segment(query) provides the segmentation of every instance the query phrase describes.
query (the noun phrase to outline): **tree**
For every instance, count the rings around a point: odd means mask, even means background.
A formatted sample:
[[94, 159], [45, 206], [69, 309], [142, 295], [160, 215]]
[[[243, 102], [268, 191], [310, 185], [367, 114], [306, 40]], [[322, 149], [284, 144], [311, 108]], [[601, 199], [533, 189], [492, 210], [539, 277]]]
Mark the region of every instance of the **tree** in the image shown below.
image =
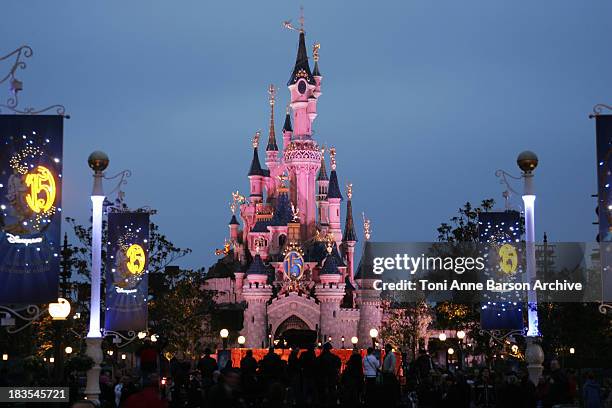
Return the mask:
[[391, 344], [397, 348], [407, 347], [412, 353], [413, 360], [414, 359], [420, 346], [420, 341], [427, 336], [427, 332], [433, 317], [432, 311], [429, 305], [424, 301], [401, 304], [394, 304], [388, 300], [384, 300], [382, 304], [384, 315], [381, 332], [381, 336], [386, 342]]

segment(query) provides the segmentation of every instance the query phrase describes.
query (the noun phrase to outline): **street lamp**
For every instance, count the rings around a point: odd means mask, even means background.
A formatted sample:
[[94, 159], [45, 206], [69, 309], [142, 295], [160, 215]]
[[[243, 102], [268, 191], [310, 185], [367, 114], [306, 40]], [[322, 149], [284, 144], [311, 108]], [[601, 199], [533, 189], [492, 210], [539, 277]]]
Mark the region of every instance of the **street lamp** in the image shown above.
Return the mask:
[[245, 336], [241, 335], [240, 335], [237, 340], [237, 341], [240, 346], [240, 348], [243, 348], [244, 344], [245, 344], [246, 340]]
[[125, 360], [127, 356], [125, 355], [127, 354], [122, 354], [121, 357], [122, 360]]
[[8, 361], [9, 356], [7, 355], [9, 354], [4, 353], [6, 354], [2, 354], [2, 361]]
[[112, 350], [108, 350], [107, 353], [110, 357], [111, 356], [114, 354], [114, 351]]
[[454, 354], [454, 350], [451, 346], [447, 351], [450, 356], [452, 356]]
[[143, 339], [147, 336], [147, 333], [143, 331], [139, 331], [137, 335], [138, 339], [142, 340]]
[[575, 349], [576, 348], [572, 347], [569, 349], [569, 353], [573, 355], [574, 353], [575, 355]]
[[150, 337], [151, 342], [157, 342], [158, 338], [157, 335], [153, 334]]
[[100, 391], [99, 382], [102, 358], [102, 351], [101, 347], [102, 339], [100, 328], [100, 312], [101, 300], [100, 296], [101, 286], [101, 249], [103, 204], [105, 197], [102, 184], [103, 172], [108, 167], [109, 159], [107, 155], [100, 151], [95, 151], [88, 157], [88, 165], [94, 172], [93, 190], [91, 195], [92, 207], [92, 250], [91, 283], [90, 312], [89, 329], [86, 341], [87, 346], [86, 353], [94, 362], [93, 366], [87, 373], [87, 383], [84, 394], [87, 399], [97, 404], [99, 400]]
[[58, 298], [58, 303], [49, 303], [49, 313], [53, 320], [65, 320], [69, 314], [71, 309], [70, 303], [66, 299], [62, 298]]
[[50, 363], [54, 363], [55, 362], [55, 358], [54, 357], [50, 357], [49, 360]]
[[345, 349], [345, 337], [343, 336], [341, 337], [342, 349]]
[[68, 346], [65, 349], [65, 353], [67, 354], [71, 354], [73, 351], [72, 347]]
[[373, 329], [370, 329], [369, 333], [372, 340], [372, 344], [373, 348], [376, 348], [376, 338], [377, 338], [379, 333], [377, 329], [375, 328], [371, 328]]
[[227, 339], [229, 335], [229, 331], [226, 329], [221, 329], [220, 331], [220, 335], [222, 339], [223, 343], [223, 349], [224, 351], [227, 347]]
[[445, 333], [441, 332], [443, 333], [440, 333], [438, 337], [440, 341], [446, 341], [447, 337]]
[[464, 339], [466, 335], [465, 331], [461, 330], [460, 329], [457, 333], [457, 337], [459, 340], [463, 340]]
[[[536, 277], [535, 238], [535, 219], [534, 219], [536, 195], [533, 180], [534, 175], [533, 172], [538, 164], [538, 158], [536, 154], [530, 151], [523, 151], [517, 158], [517, 164], [522, 171], [522, 177], [524, 181], [524, 192], [522, 197], [524, 205], [525, 229], [526, 255], [526, 278], [532, 287]], [[526, 341], [527, 344], [525, 357], [527, 362], [527, 367], [530, 379], [534, 384], [538, 384], [539, 379], [541, 376], [543, 369], [542, 363], [544, 359], [544, 354], [537, 340], [541, 336], [538, 326], [537, 297], [535, 290], [531, 289], [528, 292], [528, 329]]]
[[463, 369], [464, 362], [463, 347], [463, 341], [466, 336], [466, 332], [462, 330], [458, 330], [456, 334], [459, 340], [458, 344], [459, 348], [459, 364], [461, 369]]

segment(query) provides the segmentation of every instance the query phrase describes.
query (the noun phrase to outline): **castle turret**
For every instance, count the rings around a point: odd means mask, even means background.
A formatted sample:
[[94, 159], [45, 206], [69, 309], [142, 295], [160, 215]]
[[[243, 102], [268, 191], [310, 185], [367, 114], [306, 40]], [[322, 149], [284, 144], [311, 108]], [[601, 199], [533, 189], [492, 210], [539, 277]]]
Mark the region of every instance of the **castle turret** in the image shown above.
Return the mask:
[[236, 242], [238, 240], [239, 228], [240, 225], [235, 215], [236, 214], [232, 214], [232, 217], [229, 223], [230, 241]]
[[352, 184], [347, 184], [347, 205], [345, 227], [343, 238], [343, 246], [346, 258], [347, 268], [347, 274], [352, 284], [354, 275], [354, 253], [355, 245], [357, 241], [357, 237], [355, 232], [354, 223], [352, 212]]
[[290, 108], [288, 104], [286, 111], [286, 114], [284, 123], [283, 128], [283, 148], [286, 149], [290, 142], [293, 131], [291, 121], [290, 112]]
[[321, 88], [322, 76], [320, 72], [318, 63], [319, 59], [319, 54], [320, 44], [316, 42], [313, 47], [313, 57], [314, 63], [313, 76], [315, 80], [316, 86], [314, 93], [314, 96], [318, 99], [322, 93]]
[[299, 38], [298, 51], [294, 68], [288, 84], [287, 84], [291, 93], [291, 107], [293, 111], [293, 123], [294, 135], [301, 137], [306, 137], [310, 138], [312, 134], [312, 121], [308, 113], [309, 108], [308, 103], [309, 97], [312, 96], [316, 86], [316, 82], [312, 74], [309, 66], [305, 43], [305, 35], [303, 30], [300, 30]]
[[263, 187], [264, 183], [265, 173], [261, 166], [258, 155], [258, 143], [259, 145], [260, 132], [258, 131], [254, 137], [252, 142], [253, 146], [253, 156], [250, 168], [248, 175], [250, 183], [250, 199], [251, 203], [257, 203], [262, 202], [263, 198]]
[[338, 243], [342, 241], [342, 237], [340, 217], [340, 204], [343, 198], [339, 186], [336, 170], [336, 161], [335, 157], [336, 153], [335, 148], [331, 148], [330, 151], [331, 171], [329, 180], [329, 184], [327, 196], [327, 200], [329, 204], [328, 216], [329, 222], [329, 233], [333, 234], [334, 240]]
[[321, 150], [321, 162], [319, 171], [316, 182], [317, 186], [317, 195], [316, 199], [318, 210], [319, 224], [324, 235], [327, 231], [327, 228], [329, 224], [329, 210], [327, 197], [329, 182], [326, 170], [324, 155], [324, 147]]
[[265, 348], [268, 328], [267, 309], [267, 302], [272, 294], [272, 287], [266, 284], [267, 280], [267, 271], [259, 254], [257, 253], [247, 271], [246, 282], [243, 287], [242, 295], [247, 304], [247, 308], [244, 312], [243, 328], [246, 338], [246, 347], [253, 348]]
[[334, 247], [334, 243], [330, 241], [327, 246], [327, 255], [323, 262], [323, 266], [319, 274], [320, 282], [316, 287], [316, 295], [320, 302], [320, 330], [321, 334], [326, 341], [331, 337], [333, 343], [335, 338], [335, 344], [339, 344], [341, 334], [341, 327], [338, 323], [338, 318], [340, 314], [340, 305], [344, 295], [345, 284], [343, 283], [342, 276], [338, 268], [336, 257], [332, 252]]

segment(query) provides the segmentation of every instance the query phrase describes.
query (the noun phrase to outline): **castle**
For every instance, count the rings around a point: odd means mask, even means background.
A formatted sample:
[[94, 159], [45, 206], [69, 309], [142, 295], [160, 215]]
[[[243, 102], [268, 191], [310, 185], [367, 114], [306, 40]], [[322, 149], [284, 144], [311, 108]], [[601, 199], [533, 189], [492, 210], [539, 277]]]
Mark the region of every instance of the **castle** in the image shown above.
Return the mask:
[[[344, 229], [341, 222], [341, 209], [344, 199], [338, 178], [335, 148], [329, 149], [330, 172], [328, 177], [324, 148], [319, 146], [313, 136], [313, 123], [317, 116], [317, 104], [322, 94], [322, 75], [319, 69], [319, 45], [315, 43], [313, 51], [314, 68], [311, 72], [302, 24], [299, 34], [297, 57], [288, 84], [290, 99], [282, 130], [282, 150], [277, 142], [274, 117], [275, 89], [270, 85], [270, 112], [268, 140], [265, 149], [265, 169], [261, 164], [259, 156], [260, 132], [252, 139], [253, 155], [248, 174], [250, 189], [248, 199], [235, 192], [230, 206], [233, 214], [229, 223], [229, 237], [223, 249], [216, 252], [222, 258], [207, 272], [204, 289], [216, 291], [215, 300], [220, 309], [239, 311], [243, 319], [239, 334], [245, 337], [244, 347], [261, 348], [272, 345], [293, 346], [331, 342], [334, 347], [351, 347], [356, 336], [359, 348], [371, 345], [370, 329], [380, 329], [382, 314], [380, 298], [369, 282], [361, 278], [355, 265], [355, 247], [357, 240], [352, 211], [352, 185], [347, 185]], [[240, 222], [234, 213], [239, 209]]]

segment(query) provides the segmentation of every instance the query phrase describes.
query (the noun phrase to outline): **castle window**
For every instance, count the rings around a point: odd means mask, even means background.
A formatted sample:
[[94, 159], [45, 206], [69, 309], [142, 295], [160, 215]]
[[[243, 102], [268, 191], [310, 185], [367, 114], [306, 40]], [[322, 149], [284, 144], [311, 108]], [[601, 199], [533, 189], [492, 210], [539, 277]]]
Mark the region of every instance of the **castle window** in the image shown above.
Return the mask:
[[282, 234], [284, 235], [280, 235], [278, 239], [279, 246], [281, 249], [284, 245], [286, 241], [286, 235]]
[[255, 319], [253, 315], [252, 317], [252, 323], [256, 322], [255, 321]]
[[336, 311], [333, 311], [333, 318], [336, 318]]

